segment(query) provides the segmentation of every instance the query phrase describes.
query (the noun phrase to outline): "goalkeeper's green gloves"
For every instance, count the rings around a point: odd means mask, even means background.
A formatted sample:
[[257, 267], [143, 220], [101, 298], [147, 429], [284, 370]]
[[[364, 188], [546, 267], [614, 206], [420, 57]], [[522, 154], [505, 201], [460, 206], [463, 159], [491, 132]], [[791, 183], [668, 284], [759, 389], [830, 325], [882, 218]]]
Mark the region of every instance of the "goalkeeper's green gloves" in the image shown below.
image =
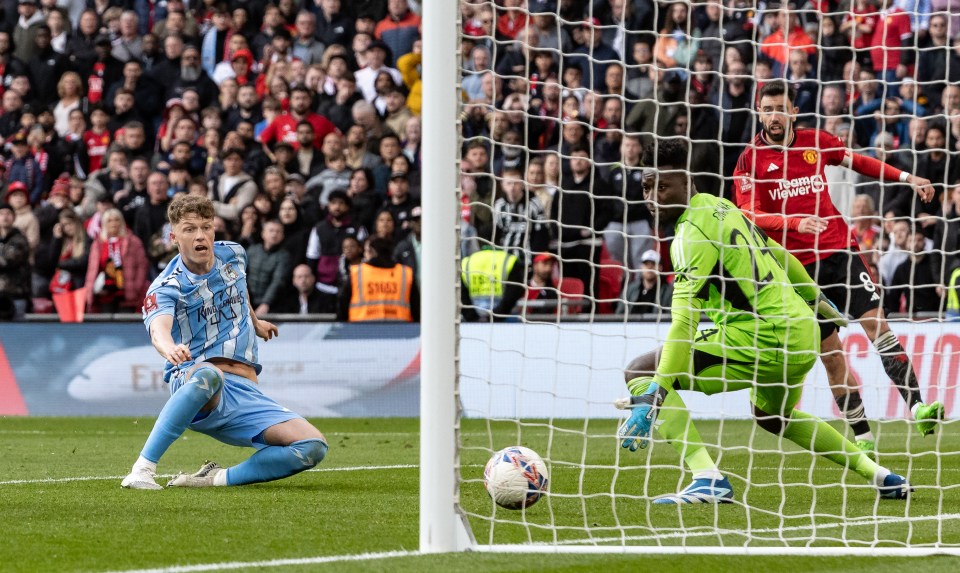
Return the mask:
[[809, 307], [813, 310], [815, 315], [840, 327], [845, 327], [849, 324], [846, 318], [833, 303], [821, 292], [816, 299], [810, 301], [806, 301]]

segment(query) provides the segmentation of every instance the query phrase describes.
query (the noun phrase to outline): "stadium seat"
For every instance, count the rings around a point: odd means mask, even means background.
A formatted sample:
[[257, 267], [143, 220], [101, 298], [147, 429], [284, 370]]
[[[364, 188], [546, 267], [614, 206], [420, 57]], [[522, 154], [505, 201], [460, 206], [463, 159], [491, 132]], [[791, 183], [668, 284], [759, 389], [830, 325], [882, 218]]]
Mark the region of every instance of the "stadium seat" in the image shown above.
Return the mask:
[[602, 258], [599, 266], [600, 280], [598, 298], [604, 301], [598, 305], [598, 312], [607, 314], [615, 312], [617, 303], [623, 296], [622, 289], [624, 281], [625, 269], [621, 263], [611, 258]]
[[582, 309], [582, 302], [584, 298], [584, 284], [580, 279], [568, 277], [560, 279], [558, 285], [558, 289], [563, 306], [562, 314], [579, 314]]

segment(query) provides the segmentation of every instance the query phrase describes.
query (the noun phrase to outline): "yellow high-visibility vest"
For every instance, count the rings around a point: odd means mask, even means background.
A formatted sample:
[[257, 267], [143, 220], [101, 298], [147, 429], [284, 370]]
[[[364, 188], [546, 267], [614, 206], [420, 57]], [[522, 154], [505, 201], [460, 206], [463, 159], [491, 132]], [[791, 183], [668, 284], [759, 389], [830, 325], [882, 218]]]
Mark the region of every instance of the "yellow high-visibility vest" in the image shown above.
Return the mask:
[[493, 298], [497, 303], [502, 296], [504, 284], [517, 261], [517, 257], [504, 251], [494, 250], [481, 250], [461, 260], [461, 275], [470, 295], [471, 299], [486, 298]]

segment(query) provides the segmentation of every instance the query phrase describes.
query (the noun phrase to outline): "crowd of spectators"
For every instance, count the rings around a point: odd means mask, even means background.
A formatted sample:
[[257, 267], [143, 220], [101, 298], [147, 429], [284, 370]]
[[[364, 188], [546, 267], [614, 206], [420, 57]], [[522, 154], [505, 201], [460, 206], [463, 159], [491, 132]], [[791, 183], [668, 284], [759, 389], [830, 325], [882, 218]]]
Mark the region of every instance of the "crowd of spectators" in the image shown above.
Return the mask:
[[335, 313], [337, 292], [349, 264], [361, 261], [359, 245], [369, 237], [382, 237], [407, 260], [419, 258], [419, 235], [410, 232], [420, 194], [420, 3], [414, 0], [1, 0], [0, 5], [0, 177], [0, 315], [50, 311], [57, 294], [84, 289], [88, 312], [138, 312], [148, 284], [176, 254], [165, 209], [177, 192], [211, 197], [215, 205], [216, 238], [238, 241], [248, 250], [251, 299], [258, 312]]
[[[421, 0], [0, 0], [0, 294], [10, 302], [0, 312], [46, 311], [55, 293], [87, 288], [89, 311], [136, 312], [150, 279], [175, 255], [164, 210], [174, 193], [199, 193], [215, 201], [217, 238], [238, 241], [249, 250], [251, 295], [257, 312], [337, 312], [350, 265], [363, 261], [363, 243], [381, 238], [394, 248], [393, 258], [416, 271], [420, 257], [421, 131]], [[785, 77], [797, 90], [801, 126], [820, 127], [900, 168], [933, 181], [938, 193], [932, 204], [921, 204], [907, 187], [857, 180], [841, 169], [831, 173], [830, 189], [888, 290], [888, 311], [939, 310], [960, 252], [960, 0], [811, 0], [784, 3], [762, 0], [708, 0], [696, 3], [643, 0], [461, 0], [462, 256], [490, 247], [506, 249], [524, 265], [530, 298], [540, 298], [562, 279], [578, 281], [598, 312], [646, 312], [669, 299], [667, 235], [657, 230], [640, 192], [641, 152], [658, 137], [683, 137], [691, 143], [691, 170], [700, 191], [729, 196], [733, 167], [759, 127], [753, 110], [755, 89], [770, 78]]]

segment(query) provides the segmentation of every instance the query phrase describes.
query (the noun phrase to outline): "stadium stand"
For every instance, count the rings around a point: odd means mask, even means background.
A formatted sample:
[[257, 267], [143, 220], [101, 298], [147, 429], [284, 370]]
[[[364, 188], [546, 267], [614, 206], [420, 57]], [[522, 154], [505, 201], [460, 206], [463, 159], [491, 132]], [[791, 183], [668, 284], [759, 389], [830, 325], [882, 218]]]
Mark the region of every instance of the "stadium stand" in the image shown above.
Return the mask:
[[[386, 237], [409, 257], [421, 244], [410, 215], [419, 204], [424, 167], [420, 160], [420, 3], [413, 0], [102, 1], [8, 0], [0, 3], [0, 202], [14, 207], [14, 226], [29, 242], [30, 286], [25, 292], [22, 274], [0, 269], [0, 296], [19, 311], [50, 312], [51, 287], [96, 289], [89, 301], [114, 301], [118, 312], [137, 312], [136, 294], [120, 280], [128, 250], [146, 257], [148, 283], [173, 255], [163, 208], [175, 193], [206, 194], [217, 203], [217, 237], [259, 246], [267, 220], [280, 220], [285, 281], [270, 293], [276, 308], [297, 308], [293, 270], [309, 263], [322, 295], [310, 308], [330, 308], [347, 269], [342, 250], [344, 238]], [[556, 266], [555, 285], [580, 279], [587, 297], [602, 297], [597, 314], [630, 306], [644, 267], [640, 254], [659, 250], [669, 279], [668, 235], [659, 236], [631, 178], [643, 147], [662, 137], [684, 136], [696, 152], [691, 167], [700, 190], [729, 197], [736, 159], [755, 135], [754, 91], [771, 78], [784, 78], [799, 92], [800, 125], [823, 128], [859, 150], [934, 182], [938, 197], [923, 205], [901, 186], [839, 173], [828, 182], [841, 213], [848, 218], [869, 264], [899, 298], [884, 302], [889, 312], [960, 312], [948, 307], [960, 273], [960, 203], [960, 0], [861, 0], [656, 2], [637, 0], [461, 0], [463, 92], [463, 255], [490, 245], [520, 250], [529, 266], [541, 250], [583, 262]], [[519, 200], [504, 201], [503, 172], [523, 174], [527, 193]], [[61, 212], [69, 209], [81, 219], [87, 240], [70, 240]], [[587, 212], [557, 209], [568, 190], [583, 190]], [[326, 209], [331, 194], [345, 191], [351, 208], [335, 216]], [[117, 208], [127, 230], [106, 231], [101, 217]], [[571, 225], [588, 230], [574, 243], [559, 230]], [[535, 238], [516, 222], [536, 218]], [[14, 231], [0, 230], [0, 251]]]

